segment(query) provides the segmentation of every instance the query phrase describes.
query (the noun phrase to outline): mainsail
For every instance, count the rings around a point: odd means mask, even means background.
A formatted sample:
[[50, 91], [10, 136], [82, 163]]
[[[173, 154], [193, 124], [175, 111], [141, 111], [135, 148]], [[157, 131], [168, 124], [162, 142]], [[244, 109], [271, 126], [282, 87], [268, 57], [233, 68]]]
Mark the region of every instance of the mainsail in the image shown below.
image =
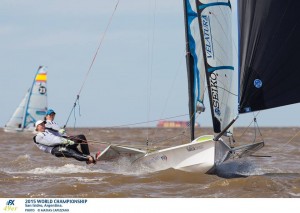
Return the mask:
[[202, 47], [200, 35], [200, 31], [197, 11], [196, 4], [195, 0], [185, 0], [184, 3], [185, 24], [186, 40], [186, 57], [188, 78], [189, 104], [190, 123], [191, 135], [191, 141], [194, 140], [194, 133], [195, 119], [196, 113], [204, 111], [204, 103], [203, 103], [205, 87], [205, 71], [204, 64]]
[[300, 71], [298, 61], [300, 57], [300, 44], [299, 40], [300, 36], [300, 23], [299, 25], [300, 15], [299, 11], [300, 5], [300, 0], [238, 0], [239, 42], [240, 53], [239, 58], [240, 80], [240, 92], [239, 96], [240, 108], [240, 113], [262, 110], [300, 102], [300, 86], [299, 82], [300, 76]]
[[[237, 108], [235, 97], [232, 92], [234, 86], [233, 81], [233, 76], [235, 71], [233, 66], [232, 47], [232, 13], [230, 1], [226, 0], [221, 1], [205, 0], [197, 0], [196, 3], [198, 18], [200, 26], [200, 31], [204, 60], [209, 97], [210, 101], [214, 132], [218, 133], [225, 129], [234, 118]], [[232, 132], [232, 127], [227, 131]]]
[[4, 130], [8, 132], [13, 132], [27, 130], [31, 130], [36, 120], [43, 120], [47, 110], [47, 68], [41, 65], [38, 69], [33, 81], [32, 85], [25, 95], [20, 104], [15, 111], [10, 119], [5, 126]]

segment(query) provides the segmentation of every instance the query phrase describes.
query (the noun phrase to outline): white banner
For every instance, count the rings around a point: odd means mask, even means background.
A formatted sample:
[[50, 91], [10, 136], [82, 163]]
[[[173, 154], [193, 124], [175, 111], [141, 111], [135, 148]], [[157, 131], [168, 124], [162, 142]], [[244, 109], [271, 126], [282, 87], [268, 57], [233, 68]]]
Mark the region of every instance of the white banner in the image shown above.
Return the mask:
[[131, 213], [138, 212], [136, 213], [181, 212], [197, 213], [206, 211], [211, 212], [222, 211], [223, 213], [228, 212], [232, 213], [233, 209], [238, 209], [242, 208], [244, 213], [250, 213], [257, 212], [257, 208], [261, 212], [285, 212], [287, 207], [290, 210], [295, 207], [299, 200], [294, 198], [278, 199], [260, 199], [252, 198], [248, 199], [242, 198], [227, 199], [223, 198], [146, 198], [148, 199], [140, 198], [0, 198], [0, 213], [6, 212], [19, 213], [24, 213], [31, 212], [33, 213], [56, 212], [79, 213], [92, 212], [100, 213], [113, 212]]

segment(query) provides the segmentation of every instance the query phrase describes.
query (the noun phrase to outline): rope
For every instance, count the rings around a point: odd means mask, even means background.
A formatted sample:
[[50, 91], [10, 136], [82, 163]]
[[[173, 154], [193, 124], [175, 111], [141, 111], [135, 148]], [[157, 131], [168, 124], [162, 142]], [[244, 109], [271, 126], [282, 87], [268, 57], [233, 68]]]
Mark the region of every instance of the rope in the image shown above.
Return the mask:
[[[243, 136], [252, 124], [254, 121], [255, 130], [255, 134], [253, 142], [253, 144], [256, 140], [256, 136], [257, 138], [256, 131], [258, 130], [260, 137], [261, 135], [262, 141], [264, 141], [263, 136], [258, 125], [257, 118], [257, 117], [260, 112], [260, 110], [255, 116], [254, 114], [254, 118], [246, 128], [243, 133], [239, 136], [238, 136], [239, 138]], [[284, 146], [285, 146], [292, 142], [296, 136], [300, 133], [300, 129], [299, 129], [294, 136], [293, 136], [286, 142], [280, 146], [276, 148], [275, 147], [272, 151], [266, 152], [269, 153], [273, 153], [279, 150], [282, 150]], [[266, 156], [254, 156], [257, 157], [266, 157]], [[268, 156], [267, 157], [271, 157], [272, 156]], [[255, 152], [254, 150], [253, 152]]]
[[251, 126], [253, 122], [257, 122], [257, 119], [256, 118], [260, 112], [260, 110], [255, 116], [254, 114], [254, 118], [246, 128], [243, 133], [239, 136], [237, 137], [239, 138], [243, 136], [248, 130], [250, 126]]
[[300, 132], [300, 128], [297, 133], [296, 131], [296, 134], [290, 138], [287, 142], [278, 147], [273, 149], [274, 150], [267, 152], [270, 153], [274, 153], [276, 151], [280, 150], [287, 145], [293, 141], [295, 137], [297, 137]]
[[[118, 0], [116, 4], [113, 12], [106, 27], [103, 35], [100, 40], [98, 47], [95, 53], [91, 63], [83, 81], [81, 86], [77, 95], [73, 106], [66, 122], [64, 126], [64, 128], [65, 128], [67, 124], [72, 113], [76, 106], [76, 103], [79, 102], [79, 98], [82, 90], [86, 82], [88, 76], [91, 70], [97, 56], [103, 41], [110, 25], [112, 21], [114, 15], [118, 6], [120, 0]], [[76, 121], [76, 118], [75, 119]]]
[[[184, 134], [186, 133], [186, 132], [188, 128], [190, 128], [191, 123], [190, 123], [183, 129], [182, 133], [176, 135], [172, 137], [166, 138], [162, 140], [157, 140], [156, 142], [154, 139], [151, 143], [151, 147], [152, 146], [156, 144], [170, 140], [175, 138], [181, 135], [181, 136], [185, 136], [186, 138], [190, 138]], [[158, 130], [156, 128], [155, 132], [154, 137], [155, 139]], [[194, 119], [198, 119], [197, 118], [199, 115], [200, 114], [196, 114], [196, 118]], [[148, 145], [148, 139], [147, 141], [147, 147]], [[194, 117], [195, 113], [195, 111], [193, 115]]]
[[[152, 92], [151, 94], [152, 88], [152, 84], [153, 68], [154, 54], [155, 36], [156, 17], [156, 1], [154, 1], [154, 8], [153, 17], [152, 41], [151, 46], [152, 48], [150, 50], [150, 38], [148, 38], [148, 52], [149, 56], [148, 73], [149, 76], [148, 77], [147, 87], [148, 91], [147, 100], [147, 120], [149, 121], [150, 114], [151, 98]], [[149, 128], [147, 128], [147, 142], [149, 138]]]
[[175, 118], [187, 116], [189, 114], [184, 114], [175, 116], [171, 117], [168, 117], [160, 119], [150, 120], [151, 121], [138, 122], [129, 124], [125, 124], [121, 125], [112, 126], [109, 128], [118, 128], [132, 126], [142, 124], [146, 124], [155, 122], [159, 121], [163, 119], [165, 120]]

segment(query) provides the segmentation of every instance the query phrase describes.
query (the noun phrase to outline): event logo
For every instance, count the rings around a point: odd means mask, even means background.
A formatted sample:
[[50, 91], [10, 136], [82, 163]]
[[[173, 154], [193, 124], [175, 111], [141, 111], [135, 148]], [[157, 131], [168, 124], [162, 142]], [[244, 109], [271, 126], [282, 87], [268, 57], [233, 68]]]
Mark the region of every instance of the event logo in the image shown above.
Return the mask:
[[16, 211], [17, 210], [17, 206], [16, 208], [14, 204], [15, 200], [8, 200], [6, 203], [6, 205], [3, 210], [6, 211]]

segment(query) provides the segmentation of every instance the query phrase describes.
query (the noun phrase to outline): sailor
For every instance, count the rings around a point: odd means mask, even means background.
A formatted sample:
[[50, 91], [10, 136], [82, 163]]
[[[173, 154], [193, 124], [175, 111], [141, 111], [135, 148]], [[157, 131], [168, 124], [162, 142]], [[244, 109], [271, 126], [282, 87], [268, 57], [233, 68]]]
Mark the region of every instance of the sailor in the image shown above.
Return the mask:
[[46, 117], [45, 118], [46, 122], [45, 126], [48, 131], [57, 136], [63, 137], [70, 140], [74, 141], [76, 143], [80, 144], [81, 150], [85, 153], [90, 153], [89, 149], [85, 135], [81, 134], [72, 136], [68, 136], [64, 128], [61, 128], [54, 120], [56, 113], [53, 109], [48, 109], [46, 113]]
[[79, 151], [77, 147], [78, 143], [76, 143], [72, 140], [59, 136], [52, 134], [50, 131], [46, 130], [46, 129], [45, 125], [46, 121], [39, 120], [35, 123], [35, 127], [37, 132], [36, 136], [33, 137], [33, 139], [39, 149], [47, 153], [51, 153], [53, 155], [57, 157], [61, 157], [74, 158], [79, 161], [86, 161], [87, 164], [96, 163], [97, 156], [98, 152], [95, 157], [91, 156], [88, 149], [88, 144], [87, 143], [85, 144], [87, 148], [87, 149], [82, 149], [82, 152]]
[[61, 128], [60, 127], [54, 120], [56, 114], [54, 110], [52, 109], [48, 109], [46, 113], [45, 119], [46, 123], [45, 125], [46, 129], [47, 130], [53, 134], [57, 136], [66, 136], [66, 134], [65, 129]]

